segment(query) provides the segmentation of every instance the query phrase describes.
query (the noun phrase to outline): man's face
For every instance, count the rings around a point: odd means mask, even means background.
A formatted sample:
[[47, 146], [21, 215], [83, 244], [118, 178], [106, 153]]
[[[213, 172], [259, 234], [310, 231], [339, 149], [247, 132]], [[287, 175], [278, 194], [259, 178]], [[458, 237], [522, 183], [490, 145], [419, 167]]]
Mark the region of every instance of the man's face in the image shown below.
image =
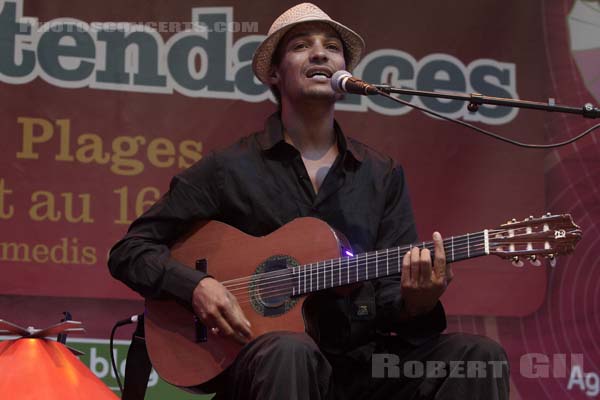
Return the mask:
[[320, 22], [310, 22], [297, 25], [286, 33], [279, 44], [278, 51], [279, 64], [272, 67], [271, 85], [277, 86], [281, 94], [282, 99], [295, 100], [304, 100], [308, 98], [317, 99], [328, 99], [332, 102], [342, 97], [331, 89], [330, 78], [334, 72], [345, 69], [345, 63], [343, 46], [338, 34], [331, 26]]

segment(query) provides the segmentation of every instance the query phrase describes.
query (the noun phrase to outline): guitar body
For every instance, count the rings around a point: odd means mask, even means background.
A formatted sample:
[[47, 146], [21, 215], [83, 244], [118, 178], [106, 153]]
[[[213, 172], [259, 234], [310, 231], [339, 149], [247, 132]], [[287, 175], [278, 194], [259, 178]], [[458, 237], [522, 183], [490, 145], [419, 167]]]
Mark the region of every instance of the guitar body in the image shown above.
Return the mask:
[[[348, 248], [339, 235], [322, 220], [307, 217], [294, 220], [267, 236], [258, 238], [246, 234], [228, 225], [214, 221], [203, 224], [172, 248], [172, 257], [189, 266], [195, 266], [198, 259], [206, 259], [208, 273], [221, 283], [241, 278], [250, 278], [258, 272], [273, 271], [339, 257], [343, 248]], [[208, 333], [205, 342], [197, 341], [197, 328], [192, 311], [172, 300], [146, 300], [145, 332], [148, 351], [151, 361], [161, 378], [174, 385], [187, 388], [204, 383], [217, 376], [233, 362], [242, 346], [233, 340]], [[274, 331], [305, 331], [302, 308], [305, 297], [291, 297], [291, 289], [285, 285], [289, 279], [274, 279], [270, 289], [278, 289], [279, 296], [275, 298], [261, 295], [261, 291], [251, 285], [236, 285], [236, 280], [226, 285], [236, 297], [251, 325], [255, 337]]]
[[[294, 220], [265, 237], [253, 237], [225, 224], [213, 221], [204, 223], [171, 248], [173, 257], [188, 266], [196, 266], [199, 260], [204, 260], [208, 273], [223, 284], [237, 299], [245, 315], [251, 323], [255, 337], [274, 331], [304, 332], [303, 306], [305, 297], [299, 295], [330, 288], [343, 293], [361, 282], [401, 273], [402, 257], [413, 245], [406, 245], [354, 255], [345, 239], [321, 220], [307, 217]], [[199, 330], [199, 324], [192, 310], [171, 300], [146, 300], [145, 329], [148, 352], [153, 365], [162, 378], [173, 385], [191, 389], [216, 377], [233, 363], [242, 346], [233, 340], [207, 333], [207, 326]], [[528, 260], [534, 265], [542, 265], [538, 257], [547, 258], [551, 266], [556, 265], [556, 257], [571, 253], [583, 234], [569, 214], [553, 215], [549, 213], [539, 218], [530, 217], [522, 221], [512, 220], [495, 229], [446, 238], [443, 243], [447, 263], [492, 254], [514, 262], [517, 266], [521, 259]], [[433, 241], [418, 245], [430, 250], [434, 252]]]

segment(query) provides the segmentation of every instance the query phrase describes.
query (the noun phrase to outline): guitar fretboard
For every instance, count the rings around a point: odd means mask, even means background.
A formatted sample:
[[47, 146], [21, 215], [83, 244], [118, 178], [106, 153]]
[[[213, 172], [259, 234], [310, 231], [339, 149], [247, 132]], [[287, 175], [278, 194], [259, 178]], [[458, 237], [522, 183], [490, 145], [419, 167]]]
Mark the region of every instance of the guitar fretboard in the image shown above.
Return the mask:
[[[433, 260], [434, 254], [434, 242], [422, 242], [424, 243], [396, 247], [354, 255], [350, 254], [340, 258], [321, 261], [292, 268], [292, 295], [300, 295], [359, 282], [395, 275], [402, 275], [402, 262], [404, 255], [414, 247], [426, 248], [430, 250]], [[446, 260], [449, 263], [490, 254], [487, 245], [487, 230], [479, 232], [447, 238], [443, 241]]]

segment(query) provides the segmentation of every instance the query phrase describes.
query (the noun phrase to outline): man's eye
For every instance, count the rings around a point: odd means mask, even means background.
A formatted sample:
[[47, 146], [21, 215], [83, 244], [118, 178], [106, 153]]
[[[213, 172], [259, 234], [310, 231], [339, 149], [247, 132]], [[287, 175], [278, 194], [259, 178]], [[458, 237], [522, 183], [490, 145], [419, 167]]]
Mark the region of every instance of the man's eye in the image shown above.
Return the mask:
[[337, 44], [331, 44], [327, 45], [327, 48], [334, 51], [338, 51], [340, 50], [340, 46]]
[[294, 49], [302, 49], [307, 47], [305, 43], [298, 43], [294, 45]]

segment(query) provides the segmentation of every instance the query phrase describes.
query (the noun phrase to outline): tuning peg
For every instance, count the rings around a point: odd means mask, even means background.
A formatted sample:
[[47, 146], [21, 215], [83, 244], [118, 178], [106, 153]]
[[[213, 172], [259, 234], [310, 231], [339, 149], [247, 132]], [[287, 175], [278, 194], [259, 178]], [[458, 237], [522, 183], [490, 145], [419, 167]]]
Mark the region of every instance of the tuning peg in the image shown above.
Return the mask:
[[548, 211], [545, 215], [545, 217], [550, 217], [551, 215], [550, 211], [549, 213]]
[[547, 259], [548, 257], [549, 262], [551, 267], [555, 267], [556, 265], [556, 258], [554, 254], [548, 254]]
[[540, 260], [538, 259], [536, 255], [532, 255], [528, 257], [530, 262], [533, 266], [541, 266], [542, 264]]
[[520, 260], [518, 256], [513, 256], [511, 260], [512, 260], [512, 265], [516, 267], [523, 267], [524, 263]]

